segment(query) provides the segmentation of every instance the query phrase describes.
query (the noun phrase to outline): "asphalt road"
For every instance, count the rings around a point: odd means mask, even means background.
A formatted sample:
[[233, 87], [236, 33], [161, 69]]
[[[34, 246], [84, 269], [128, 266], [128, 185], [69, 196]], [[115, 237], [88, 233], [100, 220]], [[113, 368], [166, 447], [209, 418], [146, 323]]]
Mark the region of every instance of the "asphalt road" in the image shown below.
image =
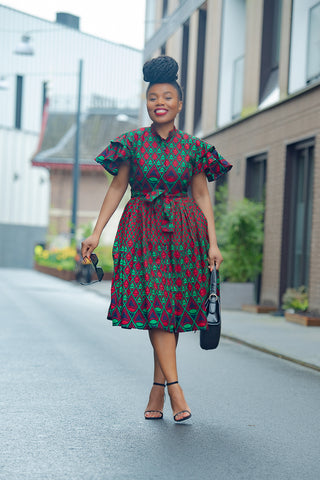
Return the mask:
[[152, 380], [152, 352], [146, 332], [128, 331], [112, 327], [106, 317], [107, 301], [89, 290], [31, 271], [0, 269], [0, 480], [146, 480], [153, 479], [282, 480], [317, 480], [320, 476], [320, 373], [224, 340], [217, 351], [205, 352], [200, 349], [198, 334], [182, 334], [178, 352], [180, 379], [193, 415], [188, 424], [174, 424], [167, 398], [163, 422], [144, 421], [143, 414]]

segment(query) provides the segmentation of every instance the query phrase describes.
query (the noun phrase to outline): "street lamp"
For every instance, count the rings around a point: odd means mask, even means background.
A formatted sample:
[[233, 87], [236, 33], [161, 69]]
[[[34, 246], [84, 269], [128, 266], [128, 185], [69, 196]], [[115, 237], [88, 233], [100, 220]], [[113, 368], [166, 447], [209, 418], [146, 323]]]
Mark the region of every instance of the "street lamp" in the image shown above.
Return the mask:
[[[83, 60], [79, 59], [78, 78], [78, 98], [77, 105], [76, 128], [75, 148], [74, 152], [73, 175], [73, 197], [72, 204], [71, 227], [70, 232], [71, 242], [75, 241], [76, 230], [77, 226], [77, 212], [78, 198], [79, 176], [80, 171], [79, 166], [80, 138], [80, 126], [81, 108], [82, 86], [82, 80]], [[21, 41], [17, 46], [13, 53], [20, 55], [34, 55], [34, 50], [30, 42], [31, 36], [27, 33], [22, 36]]]
[[1, 76], [0, 79], [0, 90], [8, 90], [9, 86], [9, 83], [7, 79], [5, 78], [7, 77]]
[[24, 55], [32, 55], [34, 54], [34, 50], [31, 44], [30, 43], [30, 37], [27, 33], [22, 36], [21, 40], [14, 51], [15, 54]]

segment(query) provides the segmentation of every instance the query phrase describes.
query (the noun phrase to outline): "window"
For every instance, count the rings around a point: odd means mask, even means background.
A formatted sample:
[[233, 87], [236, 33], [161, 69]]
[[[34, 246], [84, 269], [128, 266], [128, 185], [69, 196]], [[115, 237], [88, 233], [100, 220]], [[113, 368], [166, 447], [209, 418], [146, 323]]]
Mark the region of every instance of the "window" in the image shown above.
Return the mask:
[[[245, 193], [245, 197], [251, 200], [258, 202], [264, 202], [265, 200], [266, 177], [267, 161], [267, 156], [266, 152], [252, 157], [247, 158], [246, 167], [246, 176]], [[255, 300], [258, 305], [260, 303], [261, 291], [261, 284], [262, 276], [260, 273], [255, 280]]]
[[196, 79], [195, 91], [194, 122], [194, 133], [198, 136], [201, 129], [202, 100], [203, 96], [203, 82], [204, 70], [205, 48], [206, 29], [206, 25], [207, 13], [205, 9], [200, 9], [199, 12], [198, 35], [197, 56]]
[[167, 16], [168, 12], [168, 0], [163, 0], [162, 11], [162, 18], [165, 18]]
[[246, 198], [259, 202], [263, 202], [265, 199], [266, 170], [267, 166], [267, 155], [264, 153], [259, 155], [254, 156], [247, 159], [246, 172], [246, 181], [245, 194]]
[[308, 35], [307, 58], [307, 83], [311, 83], [320, 79], [320, 1], [318, 4], [309, 9]]
[[292, 4], [291, 29], [290, 56], [288, 93], [291, 94], [305, 88], [307, 85], [320, 80], [320, 0], [294, 0]]
[[282, 0], [264, 0], [263, 25], [261, 57], [260, 80], [260, 105], [263, 101], [265, 106], [273, 103], [278, 100], [279, 96], [278, 80], [279, 60], [280, 33], [281, 21], [281, 14]]
[[[189, 39], [189, 20], [183, 26], [182, 52], [181, 65], [181, 87], [184, 95], [186, 94], [187, 86], [188, 64]], [[183, 130], [185, 125], [185, 104], [181, 111], [179, 115], [179, 129]]]
[[15, 123], [15, 128], [17, 129], [21, 129], [22, 113], [22, 108], [23, 88], [23, 76], [17, 75], [16, 80], [16, 102]]
[[288, 147], [287, 156], [284, 213], [282, 254], [281, 283], [282, 294], [287, 287], [298, 287], [302, 285], [308, 286], [309, 282], [309, 270], [312, 223], [313, 181], [314, 159], [314, 142], [312, 138], [311, 140]]
[[246, 0], [224, 0], [222, 3], [222, 12], [220, 50], [219, 75], [218, 100], [217, 113], [217, 126], [220, 127], [230, 123], [240, 115], [242, 110], [243, 96], [243, 75], [244, 71], [243, 64], [243, 60], [245, 53], [246, 21]]
[[232, 121], [240, 117], [242, 109], [243, 84], [244, 76], [244, 56], [240, 56], [234, 60], [233, 64], [232, 79], [232, 94], [231, 115]]

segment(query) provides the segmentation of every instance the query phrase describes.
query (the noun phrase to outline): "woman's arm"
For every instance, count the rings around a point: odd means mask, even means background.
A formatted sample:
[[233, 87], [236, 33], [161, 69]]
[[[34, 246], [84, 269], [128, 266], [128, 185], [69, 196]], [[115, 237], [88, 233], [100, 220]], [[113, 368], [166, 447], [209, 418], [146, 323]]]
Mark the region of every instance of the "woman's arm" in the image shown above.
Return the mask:
[[191, 185], [192, 195], [194, 200], [199, 207], [201, 209], [207, 220], [207, 224], [209, 241], [208, 262], [210, 270], [212, 270], [215, 263], [218, 270], [223, 260], [221, 253], [218, 247], [215, 228], [214, 215], [209, 194], [206, 177], [204, 172], [197, 174], [192, 177]]
[[119, 204], [128, 186], [130, 167], [128, 163], [120, 166], [117, 176], [114, 177], [106, 194], [95, 226], [92, 234], [82, 242], [81, 249], [82, 258], [89, 257], [98, 244], [100, 239], [101, 233]]

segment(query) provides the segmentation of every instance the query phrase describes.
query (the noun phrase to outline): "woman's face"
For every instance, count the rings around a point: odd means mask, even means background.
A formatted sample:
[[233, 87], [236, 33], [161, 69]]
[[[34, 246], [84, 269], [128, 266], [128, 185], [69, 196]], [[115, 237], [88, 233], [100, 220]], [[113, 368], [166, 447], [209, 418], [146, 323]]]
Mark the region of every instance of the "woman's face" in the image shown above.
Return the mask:
[[179, 99], [178, 93], [176, 89], [172, 84], [160, 83], [151, 86], [147, 93], [147, 108], [150, 119], [156, 124], [162, 125], [169, 124], [173, 124], [176, 116], [182, 110], [182, 103]]

